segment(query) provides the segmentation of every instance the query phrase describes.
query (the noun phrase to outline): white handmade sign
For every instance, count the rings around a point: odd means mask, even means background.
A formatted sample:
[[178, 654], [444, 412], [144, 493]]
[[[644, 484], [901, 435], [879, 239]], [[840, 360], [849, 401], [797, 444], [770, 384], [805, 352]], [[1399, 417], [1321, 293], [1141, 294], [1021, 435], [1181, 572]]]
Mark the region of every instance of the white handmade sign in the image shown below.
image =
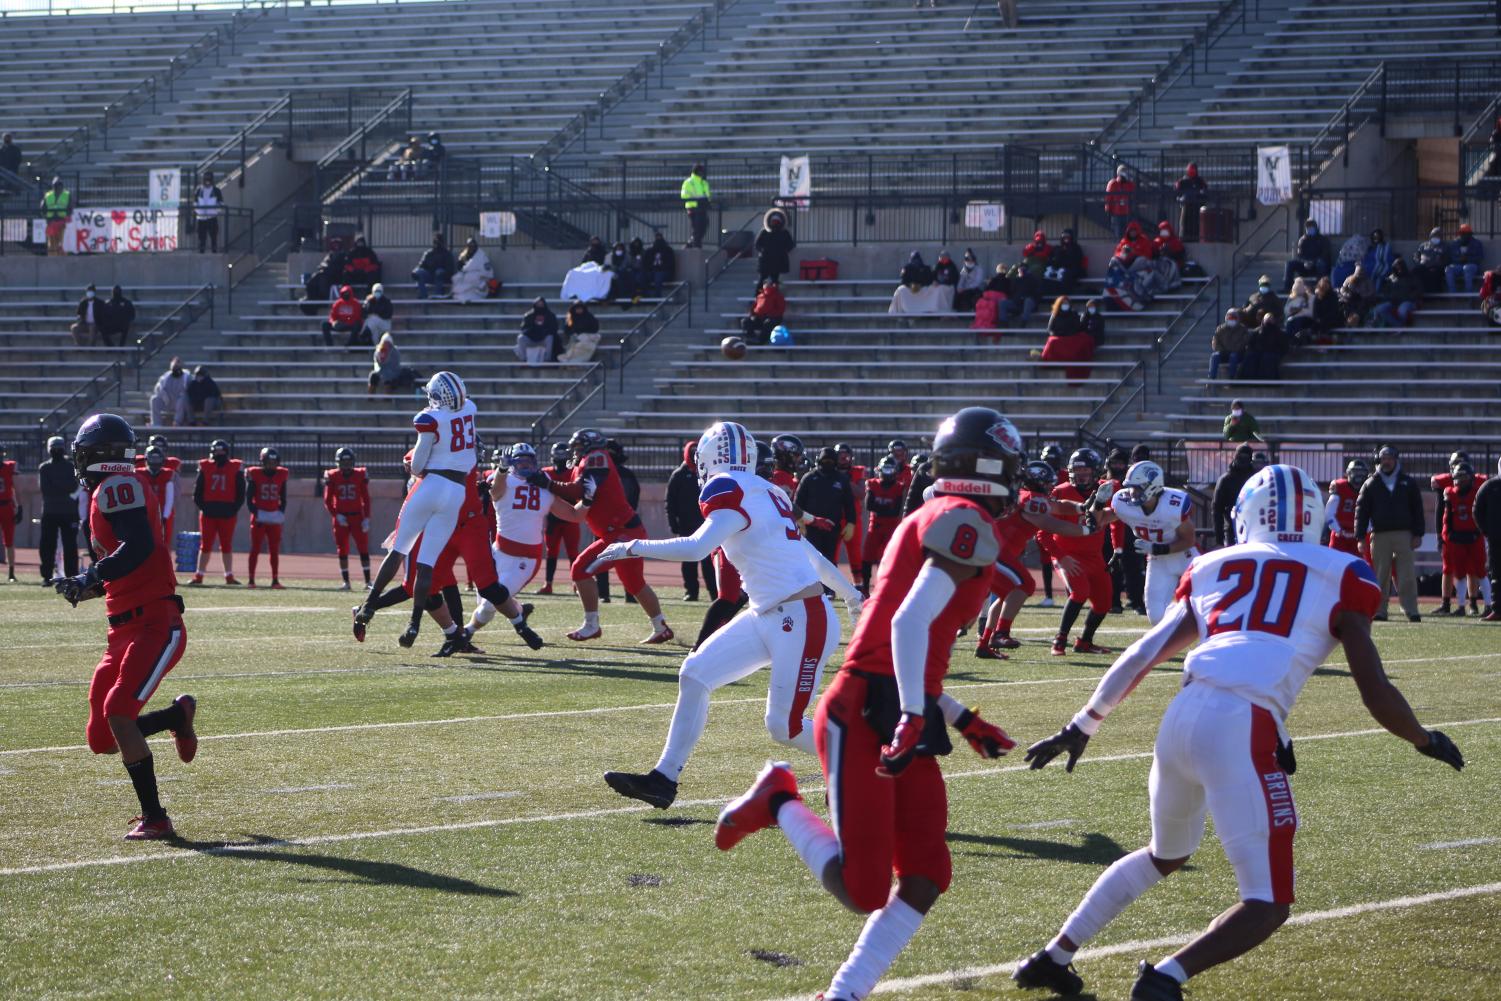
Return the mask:
[[806, 207], [811, 197], [811, 165], [809, 156], [788, 157], [783, 155], [780, 162], [779, 181], [779, 197], [785, 201], [792, 201], [800, 207]]
[[179, 216], [177, 211], [142, 207], [126, 208], [89, 208], [75, 209], [68, 220], [63, 239], [63, 250], [69, 254], [159, 252], [170, 252], [178, 249]]
[[966, 227], [987, 232], [998, 232], [1005, 226], [1005, 215], [1003, 205], [995, 203], [970, 202], [966, 205], [965, 222]]
[[479, 230], [482, 237], [493, 239], [515, 234], [517, 226], [515, 214], [510, 211], [480, 212], [479, 225]]
[[1287, 146], [1257, 147], [1258, 170], [1257, 191], [1258, 201], [1264, 205], [1274, 205], [1290, 200], [1293, 195], [1290, 152]]
[[181, 170], [175, 167], [151, 168], [148, 173], [148, 207], [155, 209], [176, 209], [181, 199]]

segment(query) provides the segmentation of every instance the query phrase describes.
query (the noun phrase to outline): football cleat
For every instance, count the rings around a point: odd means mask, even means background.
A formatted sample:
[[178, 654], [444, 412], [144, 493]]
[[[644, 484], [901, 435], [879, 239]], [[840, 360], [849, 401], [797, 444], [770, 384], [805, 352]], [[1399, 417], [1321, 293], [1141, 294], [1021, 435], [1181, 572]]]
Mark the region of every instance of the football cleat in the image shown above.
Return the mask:
[[405, 631], [398, 637], [398, 642], [401, 647], [406, 648], [411, 648], [414, 644], [419, 635], [419, 626], [416, 624], [409, 624]]
[[225, 584], [229, 586], [238, 586], [242, 583], [231, 574], [226, 574], [225, 579]]
[[586, 626], [580, 626], [579, 628], [567, 634], [567, 638], [574, 641], [587, 641], [597, 639], [602, 636], [602, 627], [596, 626], [591, 630]]
[[248, 589], [256, 589], [257, 585], [254, 579], [250, 577], [247, 581], [246, 585]]
[[1150, 963], [1143, 961], [1138, 966], [1138, 977], [1133, 985], [1130, 995], [1130, 1001], [1183, 1001], [1182, 984], [1169, 975], [1158, 972]]
[[181, 694], [173, 701], [182, 707], [185, 720], [183, 727], [172, 731], [175, 747], [180, 760], [185, 763], [191, 762], [196, 755], [198, 740], [193, 725], [196, 709], [196, 698], [190, 694]]
[[[204, 582], [204, 576], [200, 573], [195, 573], [188, 582], [190, 586], [201, 586]], [[48, 582], [43, 581], [44, 585]]]
[[992, 646], [998, 650], [1006, 650], [1019, 648], [1022, 645], [1020, 641], [1008, 635], [1004, 637], [998, 637], [993, 640]]
[[484, 654], [484, 650], [474, 645], [473, 641], [474, 631], [466, 627], [460, 631], [460, 638], [455, 648], [454, 652], [480, 655]]
[[675, 799], [679, 783], [669, 779], [659, 771], [654, 769], [646, 774], [609, 771], [604, 774], [604, 780], [610, 788], [622, 796], [642, 801], [658, 809], [667, 809]]
[[728, 851], [749, 835], [777, 824], [771, 809], [772, 798], [780, 796], [800, 799], [795, 776], [787, 762], [768, 762], [748, 791], [725, 807], [717, 820], [714, 835], [716, 847], [723, 851]]
[[271, 590], [285, 590], [284, 586], [277, 580], [273, 579], [273, 580], [270, 586]]
[[975, 652], [975, 658], [989, 660], [1007, 660], [1008, 658], [1006, 654], [995, 649], [990, 645], [982, 642], [977, 645]]
[[445, 658], [449, 657], [456, 652], [457, 646], [462, 640], [464, 630], [460, 629], [450, 636], [446, 637], [440, 649], [430, 656], [437, 658]]
[[640, 642], [638, 645], [657, 645], [667, 643], [675, 639], [674, 634], [669, 626], [659, 631], [655, 631], [648, 637]]
[[1492, 605], [1481, 618], [1482, 621], [1491, 622], [1496, 622], [1501, 621], [1501, 612]]
[[1084, 982], [1070, 964], [1059, 964], [1044, 950], [1040, 950], [1020, 963], [1011, 978], [1022, 988], [1033, 989], [1048, 989], [1061, 996], [1071, 996], [1082, 992]]
[[1053, 598], [1049, 597], [1045, 597], [1039, 604], [1039, 607], [1046, 608], [1050, 608], [1055, 607], [1055, 602]]
[[352, 629], [354, 637], [358, 642], [364, 642], [369, 618], [368, 614], [361, 615], [365, 608], [364, 604], [352, 607], [352, 614], [353, 622]]
[[130, 822], [135, 825], [124, 837], [125, 840], [161, 840], [176, 838], [175, 830], [169, 818], [164, 816], [158, 820], [148, 820], [141, 816], [137, 816]]
[[1051, 649], [1052, 656], [1067, 656], [1067, 640], [1065, 636], [1060, 635], [1055, 637]]
[[340, 586], [337, 590], [348, 592], [352, 590], [350, 582], [346, 581], [343, 581]]
[[1086, 641], [1081, 638], [1075, 641], [1073, 649], [1076, 653], [1108, 655], [1114, 652], [1109, 648], [1097, 645], [1091, 641]]
[[540, 595], [551, 595], [554, 594], [552, 584], [545, 584], [536, 592]]
[[527, 622], [523, 621], [513, 627], [518, 636], [523, 640], [531, 650], [540, 650], [545, 644], [539, 634], [532, 630]]

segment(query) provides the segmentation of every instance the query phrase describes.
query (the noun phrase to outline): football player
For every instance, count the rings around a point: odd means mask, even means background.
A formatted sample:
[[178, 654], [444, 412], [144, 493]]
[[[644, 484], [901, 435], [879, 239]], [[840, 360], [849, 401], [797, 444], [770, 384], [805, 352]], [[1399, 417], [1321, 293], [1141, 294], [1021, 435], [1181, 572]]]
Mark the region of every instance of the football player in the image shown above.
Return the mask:
[[167, 457], [161, 447], [153, 445], [146, 449], [142, 464], [136, 467], [146, 473], [155, 493], [163, 535], [161, 539], [171, 552], [174, 545], [173, 526], [176, 498], [176, 470], [167, 467]]
[[164, 467], [175, 474], [181, 469], [181, 459], [177, 456], [171, 454], [167, 438], [160, 434], [155, 434], [148, 437], [147, 449], [135, 457], [135, 464], [138, 469], [146, 468], [145, 453], [154, 448], [159, 450], [164, 457]]
[[911, 463], [898, 472], [898, 479], [906, 484], [903, 505], [903, 516], [910, 514], [931, 498], [934, 479], [930, 465], [929, 453], [924, 452], [911, 453]]
[[850, 524], [854, 529], [848, 532], [848, 538], [842, 538], [842, 545], [850, 573], [863, 593], [868, 594], [869, 579], [867, 575], [863, 555], [864, 526], [862, 501], [864, 494], [864, 482], [870, 474], [866, 466], [855, 464], [853, 447], [841, 441], [835, 445], [837, 468], [849, 478], [852, 487], [856, 508], [855, 517]]
[[890, 455], [896, 463], [898, 470], [897, 476], [903, 488], [904, 496], [912, 481], [913, 470], [907, 445], [902, 439], [893, 439], [887, 442], [886, 454]]
[[15, 568], [14, 529], [19, 516], [19, 510], [16, 500], [14, 477], [17, 463], [9, 458], [8, 451], [0, 445], [0, 541], [4, 545], [8, 566], [8, 582], [16, 583]]
[[127, 422], [114, 414], [97, 414], [85, 420], [73, 442], [73, 456], [79, 478], [91, 492], [91, 535], [97, 560], [83, 573], [50, 581], [71, 605], [103, 595], [109, 625], [106, 651], [90, 681], [86, 740], [93, 754], [119, 754], [142, 808], [126, 840], [155, 840], [175, 837], [174, 826], [161, 805], [148, 736], [170, 730], [180, 759], [190, 763], [197, 751], [194, 696], [180, 694], [168, 708], [141, 715], [141, 710], [183, 654], [187, 637], [170, 556], [161, 538], [158, 510], [150, 480], [133, 465], [135, 433]]
[[986, 593], [997, 548], [993, 520], [1014, 501], [1014, 480], [1023, 457], [1020, 437], [1011, 422], [989, 408], [969, 407], [945, 421], [935, 435], [933, 458], [937, 497], [904, 520], [894, 536], [839, 673], [818, 704], [814, 727], [833, 825], [824, 822], [802, 801], [794, 774], [785, 762], [768, 763], [748, 792], [722, 810], [715, 831], [716, 846], [727, 851], [754, 832], [776, 825], [824, 889], [849, 908], [870, 914], [856, 944], [823, 996], [830, 1001], [866, 999], [950, 883], [946, 789], [936, 757], [951, 750], [944, 722], [954, 724], [982, 757], [998, 757], [1015, 745], [1005, 733], [941, 691], [957, 629], [975, 618]]
[[1354, 459], [1347, 464], [1344, 477], [1331, 480], [1329, 487], [1329, 493], [1324, 512], [1324, 522], [1329, 531], [1328, 545], [1335, 550], [1357, 556], [1359, 548], [1355, 534], [1355, 513], [1357, 497], [1361, 486], [1369, 474], [1369, 467], [1363, 460]]
[[336, 467], [324, 472], [324, 506], [329, 513], [342, 580], [341, 590], [351, 590], [348, 562], [351, 536], [355, 543], [361, 564], [366, 588], [371, 586], [371, 569], [368, 538], [371, 508], [368, 473], [365, 467], [356, 465], [357, 458], [354, 450], [346, 446], [338, 449], [335, 455]]
[[[1038, 458], [1049, 465], [1054, 471], [1055, 486], [1068, 483], [1069, 475], [1066, 466], [1066, 456], [1061, 446], [1056, 443], [1046, 443], [1039, 452]], [[1039, 534], [1038, 539], [1039, 557], [1044, 594], [1044, 598], [1040, 605], [1045, 608], [1054, 606], [1054, 562], [1051, 556], [1041, 545], [1042, 538]]]
[[[1113, 586], [1103, 553], [1099, 528], [1113, 520], [1114, 514], [1107, 509], [1100, 511], [1087, 535], [1077, 537], [1038, 532], [1039, 546], [1058, 564], [1068, 587], [1068, 598], [1061, 617], [1059, 632], [1052, 643], [1052, 655], [1066, 656], [1068, 635], [1086, 603], [1091, 607], [1084, 628], [1073, 648], [1075, 653], [1110, 654], [1110, 650], [1093, 642], [1096, 631], [1107, 615], [1113, 596]], [[1078, 522], [1090, 514], [1089, 509], [1099, 488], [1098, 473], [1102, 463], [1097, 451], [1087, 447], [1078, 449], [1069, 458], [1068, 481], [1055, 487], [1050, 495], [1054, 501], [1069, 501], [1078, 508], [1080, 514], [1059, 513], [1064, 520]]]
[[[1475, 497], [1484, 475], [1477, 476], [1469, 462], [1460, 462], [1453, 467], [1451, 484], [1443, 490], [1442, 560], [1446, 594], [1451, 588], [1457, 591], [1457, 606], [1449, 612], [1449, 598], [1445, 598], [1441, 611], [1456, 616], [1464, 616], [1467, 587], [1471, 615], [1480, 616], [1479, 600], [1487, 570], [1486, 543], [1474, 516]], [[1486, 604], [1490, 605], [1490, 595], [1486, 593]]]
[[1195, 530], [1192, 518], [1192, 500], [1185, 490], [1166, 487], [1163, 471], [1152, 461], [1140, 461], [1130, 467], [1120, 488], [1114, 491], [1109, 501], [1110, 510], [1132, 534], [1135, 552], [1146, 559], [1147, 569], [1144, 593], [1149, 623], [1155, 625], [1164, 615], [1180, 578], [1191, 560], [1197, 555]]
[[674, 800], [680, 775], [706, 726], [711, 692], [770, 665], [765, 725], [775, 741], [815, 754], [812, 724], [804, 715], [818, 689], [824, 663], [839, 643], [839, 625], [824, 590], [825, 584], [843, 599], [853, 623], [858, 618], [861, 596], [842, 573], [799, 534], [786, 493], [754, 475], [754, 441], [742, 425], [719, 421], [702, 433], [696, 454], [702, 487], [698, 501], [705, 520], [691, 536], [660, 540], [633, 539], [605, 546], [592, 570], [613, 560], [637, 557], [695, 563], [718, 549], [739, 570], [750, 606], [689, 655], [680, 672], [678, 698], [663, 753], [650, 773], [606, 772], [605, 780], [617, 793], [665, 809]]
[[770, 481], [781, 488], [788, 498], [794, 497], [797, 489], [798, 479], [804, 464], [804, 446], [799, 436], [788, 434], [780, 434], [771, 439], [771, 451], [774, 467]]
[[280, 590], [284, 588], [279, 579], [279, 562], [281, 538], [289, 492], [288, 488], [289, 470], [279, 464], [279, 454], [275, 448], [267, 447], [259, 452], [260, 465], [246, 470], [248, 506], [250, 510], [251, 539], [248, 560], [247, 587], [256, 587], [255, 574], [262, 542], [267, 545], [272, 577], [271, 588]]
[[189, 583], [195, 586], [202, 584], [210, 552], [216, 539], [219, 545], [226, 585], [236, 585], [240, 583], [233, 575], [233, 538], [240, 509], [246, 500], [245, 483], [241, 473], [242, 461], [229, 456], [229, 443], [222, 438], [211, 442], [209, 457], [199, 460], [193, 495], [195, 504], [199, 509], [200, 549], [196, 570]]
[[866, 594], [873, 582], [875, 569], [881, 562], [890, 540], [901, 520], [904, 497], [904, 489], [898, 478], [898, 467], [894, 458], [888, 454], [876, 465], [876, 476], [864, 480], [864, 506], [869, 518], [862, 548], [863, 562], [861, 576], [866, 585]]
[[1185, 863], [1201, 842], [1208, 813], [1237, 878], [1241, 901], [1218, 917], [1202, 936], [1155, 964], [1141, 962], [1132, 1001], [1179, 1001], [1188, 978], [1258, 946], [1288, 919], [1293, 898], [1293, 840], [1299, 822], [1288, 778], [1296, 766], [1284, 722], [1305, 682], [1339, 644], [1367, 710], [1379, 724], [1426, 755], [1460, 770], [1464, 762], [1459, 750], [1441, 731], [1423, 729], [1400, 692], [1388, 681], [1371, 635], [1371, 621], [1384, 599], [1374, 571], [1360, 558], [1317, 544], [1321, 499], [1314, 480], [1296, 466], [1272, 465], [1253, 475], [1241, 489], [1234, 510], [1236, 545], [1196, 558], [1177, 586], [1176, 599], [1162, 620], [1126, 650], [1101, 680], [1090, 701], [1061, 732], [1029, 747], [1026, 757], [1036, 770], [1063, 753], [1070, 772], [1103, 720], [1153, 668], [1199, 641], [1184, 661], [1184, 683], [1168, 706], [1158, 731], [1149, 786], [1152, 834], [1149, 846], [1118, 860], [1105, 871], [1047, 947], [1025, 960], [1012, 976], [1021, 985], [1073, 996], [1084, 986], [1070, 965], [1074, 953], [1139, 896]]
[[[547, 595], [553, 594], [553, 582], [560, 553], [565, 552], [570, 565], [580, 550], [580, 539], [581, 531], [579, 523], [566, 521], [549, 514], [547, 518], [546, 537], [546, 556], [544, 585], [536, 593]], [[551, 480], [562, 480], [567, 475], [571, 457], [570, 449], [565, 442], [557, 442], [552, 445], [550, 455], [552, 464], [542, 470]]]
[[[476, 408], [459, 376], [441, 370], [424, 386], [429, 406], [412, 419], [418, 440], [413, 450], [412, 470], [420, 482], [408, 493], [398, 516], [394, 542], [381, 564], [369, 595], [378, 596], [394, 576], [403, 559], [413, 555], [419, 535], [422, 545], [415, 550], [414, 608], [407, 628], [398, 639], [401, 646], [409, 649], [415, 642], [431, 590], [433, 567], [453, 533], [466, 498], [466, 482], [477, 467]], [[373, 613], [368, 600], [355, 611], [356, 625], [362, 628]]]
[[[569, 445], [575, 461], [571, 480], [561, 481], [538, 470], [527, 481], [540, 489], [546, 489], [569, 504], [583, 503], [587, 509], [586, 522], [597, 538], [574, 559], [570, 572], [584, 611], [584, 624], [567, 635], [573, 641], [588, 641], [602, 636], [598, 613], [599, 589], [589, 568], [603, 550], [612, 543], [647, 537], [639, 516], [626, 499], [622, 479], [609, 452], [605, 437], [595, 429], [580, 429], [570, 437]], [[641, 643], [650, 645], [669, 642], [674, 638], [654, 591], [645, 582], [640, 558], [615, 561], [612, 566], [628, 594], [633, 595], [651, 621], [654, 631]]]
[[[1454, 451], [1448, 459], [1448, 472], [1435, 475], [1430, 479], [1432, 489], [1439, 495], [1435, 513], [1437, 530], [1440, 540], [1441, 557], [1446, 555], [1447, 543], [1444, 537], [1448, 491], [1455, 483], [1457, 476], [1456, 469], [1461, 464], [1470, 465], [1473, 471], [1474, 465], [1465, 451]], [[1443, 599], [1440, 609], [1441, 614], [1452, 614], [1450, 608], [1451, 600], [1455, 595], [1457, 580], [1446, 572], [1443, 583]], [[1490, 582], [1488, 576], [1482, 576], [1481, 583], [1487, 607], [1491, 604]], [[1484, 472], [1472, 472], [1472, 482], [1476, 490], [1488, 479]], [[1461, 599], [1461, 613], [1463, 604]]]

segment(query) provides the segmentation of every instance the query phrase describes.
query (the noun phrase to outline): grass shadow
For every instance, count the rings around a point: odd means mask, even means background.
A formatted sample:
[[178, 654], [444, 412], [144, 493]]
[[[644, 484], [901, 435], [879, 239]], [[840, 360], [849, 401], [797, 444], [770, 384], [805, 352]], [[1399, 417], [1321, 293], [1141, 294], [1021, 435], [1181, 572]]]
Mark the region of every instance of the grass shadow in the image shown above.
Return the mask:
[[[1098, 866], [1106, 865], [1126, 854], [1126, 850], [1110, 836], [1094, 832], [1085, 833], [1082, 843], [1076, 845], [1054, 840], [993, 835], [978, 835], [950, 831], [947, 835], [948, 842], [1004, 849], [1000, 856], [1014, 858], [1033, 858], [1041, 860]], [[998, 853], [975, 853], [990, 855]]]

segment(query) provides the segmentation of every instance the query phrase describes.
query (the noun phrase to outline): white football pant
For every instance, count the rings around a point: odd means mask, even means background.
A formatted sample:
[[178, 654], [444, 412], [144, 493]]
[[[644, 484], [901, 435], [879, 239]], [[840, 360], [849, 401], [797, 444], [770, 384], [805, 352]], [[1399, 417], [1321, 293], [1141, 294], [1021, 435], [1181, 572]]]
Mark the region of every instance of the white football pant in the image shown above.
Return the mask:
[[1161, 621], [1173, 600], [1182, 575], [1191, 562], [1187, 553], [1177, 553], [1164, 556], [1147, 556], [1144, 595], [1149, 624], [1154, 625]]
[[454, 531], [466, 494], [465, 485], [438, 475], [426, 475], [407, 497], [399, 513], [392, 549], [409, 557], [419, 535], [423, 541], [415, 558], [419, 565], [434, 566]]

